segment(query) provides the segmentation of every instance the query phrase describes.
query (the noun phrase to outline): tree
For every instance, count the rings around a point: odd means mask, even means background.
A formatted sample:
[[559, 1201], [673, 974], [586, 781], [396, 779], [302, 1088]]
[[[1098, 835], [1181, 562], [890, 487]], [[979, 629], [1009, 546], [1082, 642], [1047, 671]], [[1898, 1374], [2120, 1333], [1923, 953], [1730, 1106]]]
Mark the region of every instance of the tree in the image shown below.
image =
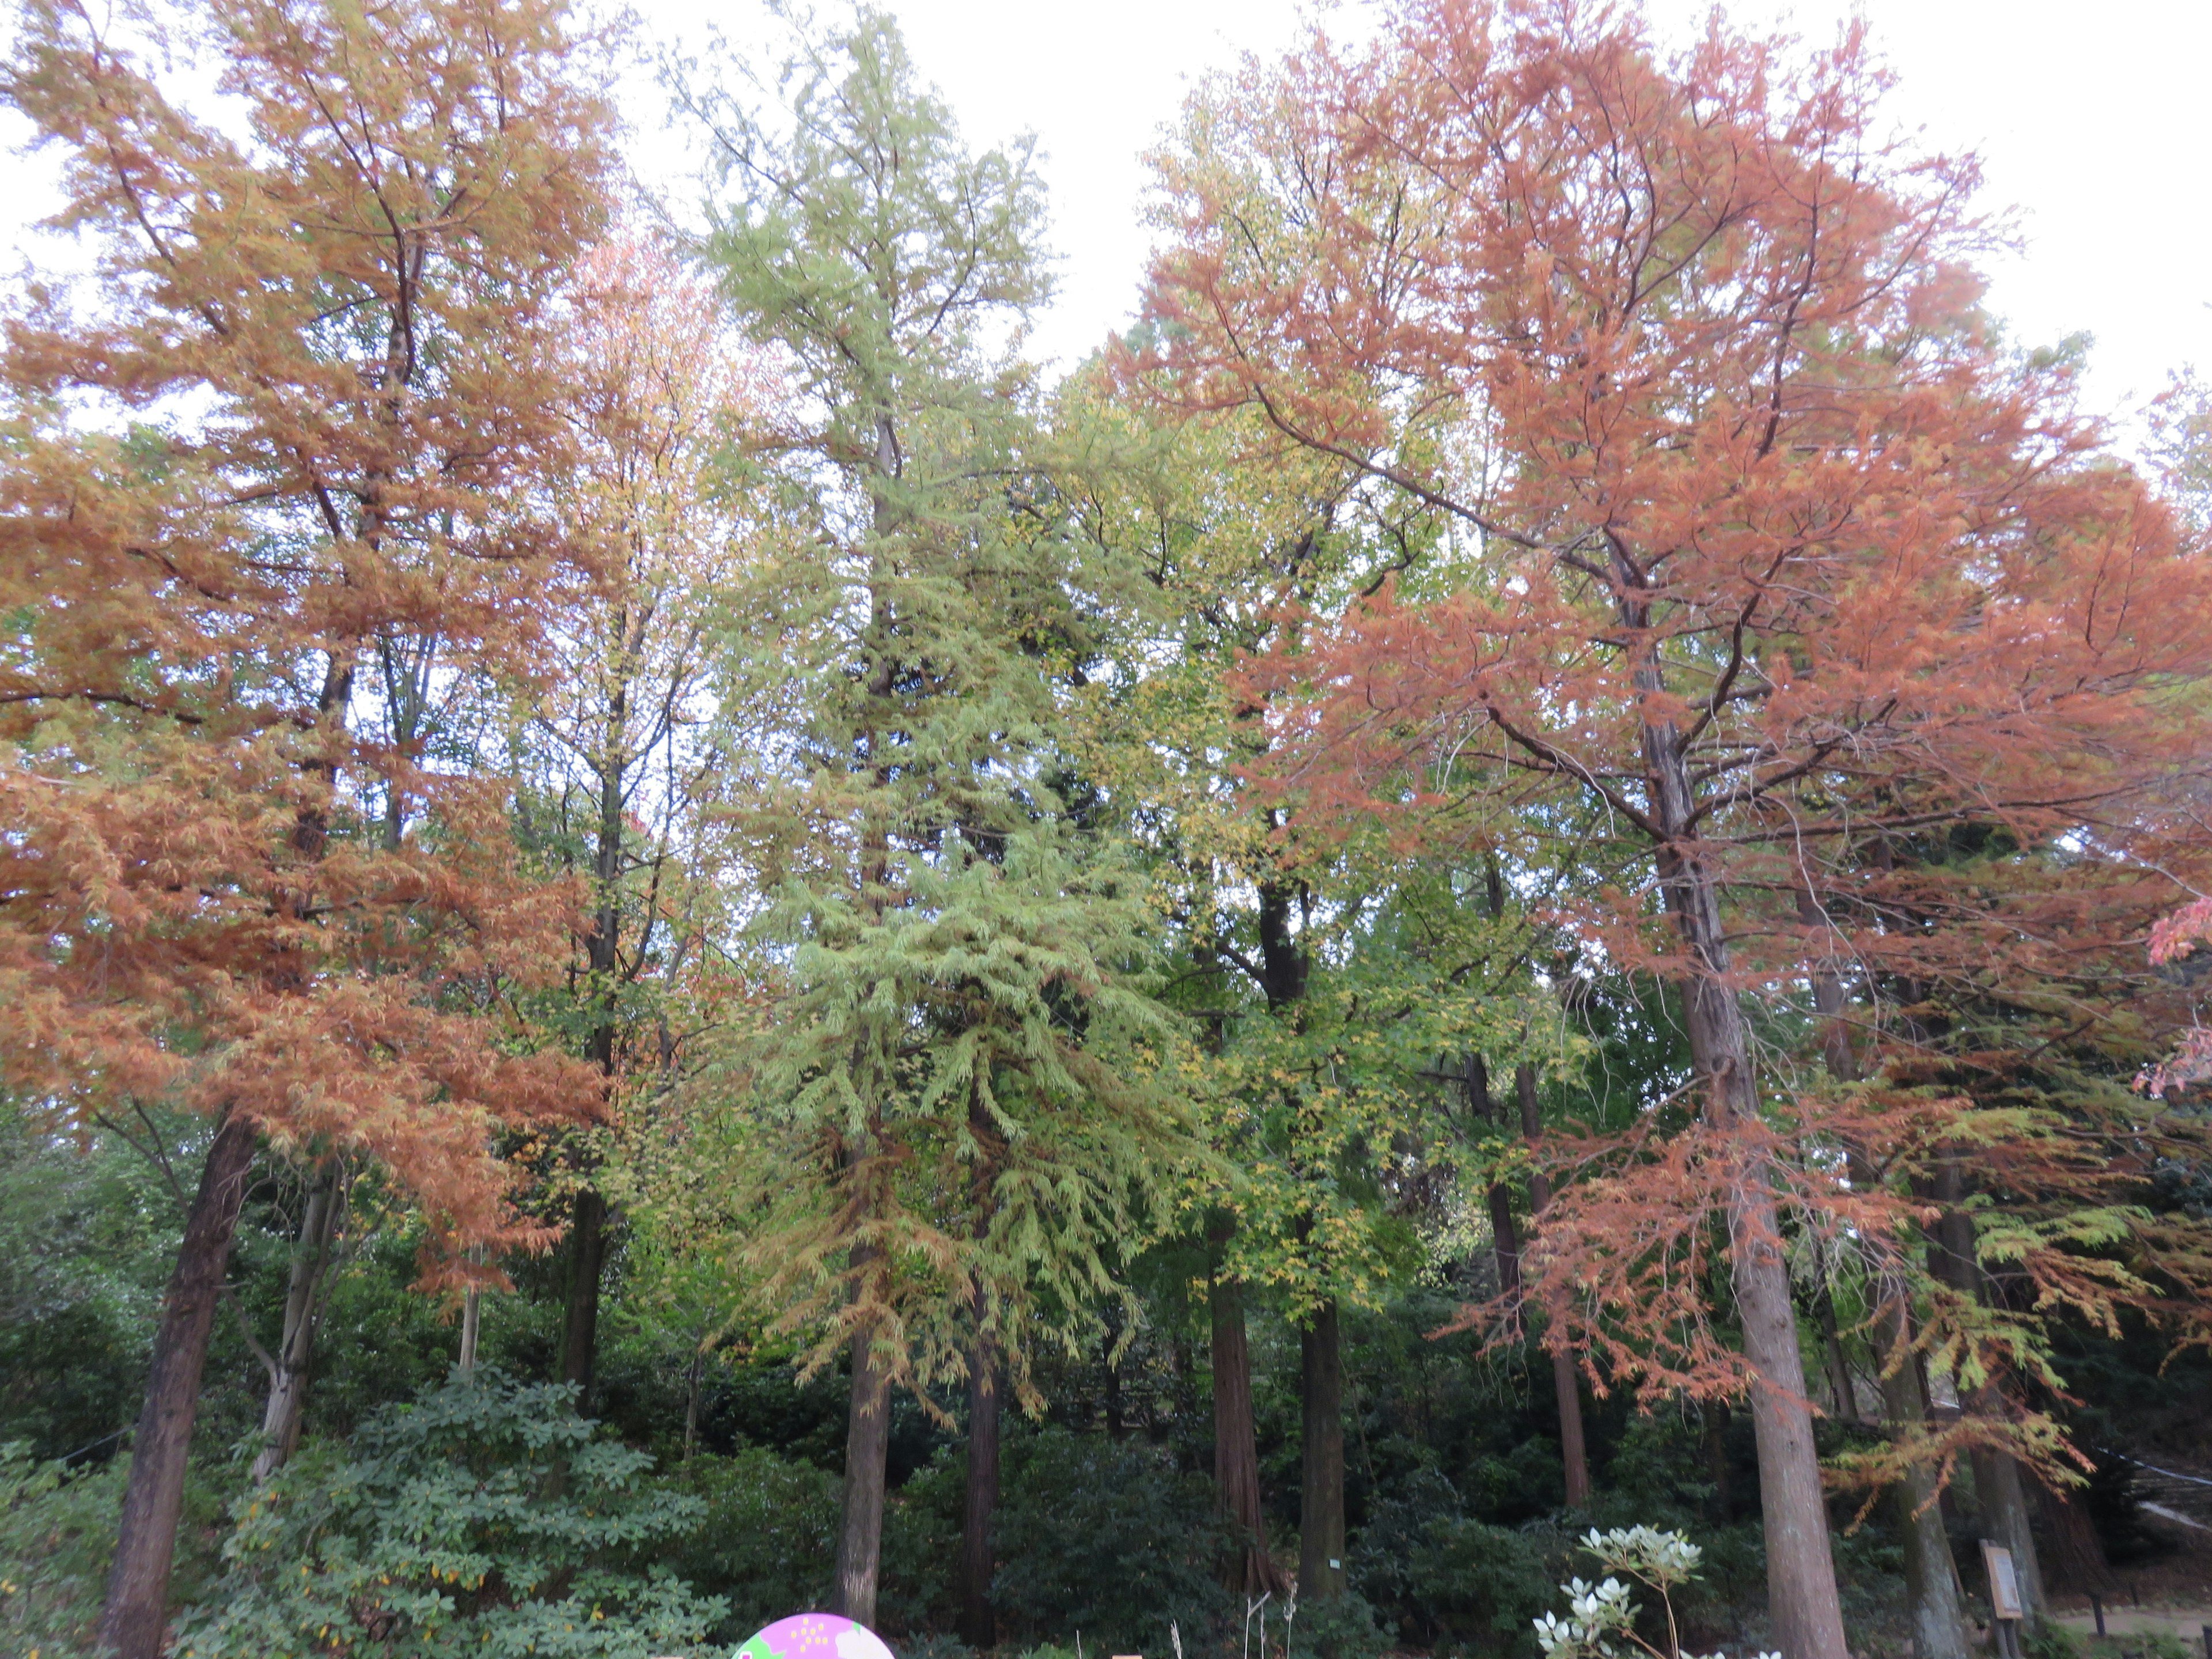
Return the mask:
[[[96, 238], [104, 257], [82, 312], [41, 291], [9, 322], [3, 370], [12, 439], [4, 474], [6, 823], [0, 981], [16, 1017], [0, 1058], [8, 1085], [65, 1127], [155, 1102], [200, 1112], [215, 1127], [161, 1319], [100, 1638], [125, 1659], [156, 1653], [187, 1451], [214, 1308], [258, 1139], [290, 1156], [374, 1158], [413, 1191], [438, 1249], [426, 1276], [449, 1279], [467, 1242], [543, 1243], [512, 1208], [488, 1142], [498, 1125], [589, 1115], [595, 1091], [562, 1065], [506, 1048], [505, 999], [549, 960], [569, 896], [514, 877], [498, 782], [443, 772], [361, 732], [362, 665], [380, 638], [434, 635], [455, 641], [449, 672], [493, 676], [529, 672], [541, 621], [587, 562], [538, 508], [565, 456], [542, 323], [574, 254], [603, 221], [606, 106], [574, 76], [576, 37], [556, 4], [401, 3], [366, 14], [237, 0], [162, 13], [153, 32], [209, 33], [242, 118], [235, 134], [191, 118], [104, 23], [66, 1], [28, 8], [6, 95], [65, 156], [64, 225]], [[395, 848], [370, 828], [380, 815], [406, 826]]]
[[[591, 915], [572, 973], [565, 1035], [605, 1079], [610, 1099], [660, 1092], [683, 1035], [671, 1022], [668, 993], [683, 969], [713, 947], [713, 836], [704, 823], [721, 763], [713, 739], [714, 641], [725, 596], [749, 550], [735, 493], [719, 487], [716, 460], [761, 395], [755, 369], [735, 351], [728, 319], [708, 281], [683, 269], [673, 250], [629, 233], [596, 247], [578, 269], [567, 343], [576, 466], [553, 486], [561, 519], [605, 550], [590, 597], [562, 616], [559, 644], [568, 670], [534, 702], [522, 741], [534, 789], [526, 809], [526, 833], [556, 866], [578, 870], [592, 886]], [[574, 1175], [560, 1375], [590, 1399], [609, 1212], [599, 1184], [588, 1167]]]
[[1026, 146], [969, 155], [937, 98], [919, 88], [896, 27], [866, 10], [847, 31], [798, 43], [773, 117], [725, 88], [687, 93], [718, 146], [721, 191], [705, 248], [743, 327], [788, 374], [788, 392], [745, 448], [786, 536], [732, 611], [741, 624], [725, 698], [745, 764], [731, 823], [768, 901], [751, 937], [781, 970], [781, 994], [723, 1073], [743, 1112], [732, 1127], [753, 1219], [746, 1260], [786, 1327], [811, 1331], [814, 1365], [848, 1351], [851, 1380], [836, 1607], [865, 1623], [875, 1614], [890, 1389], [959, 1378], [970, 1384], [970, 1562], [987, 1562], [999, 1392], [1028, 1396], [1026, 1353], [1044, 1335], [1088, 1325], [1158, 1166], [1188, 1150], [1178, 1102], [1158, 1083], [1176, 1037], [1138, 981], [1153, 930], [1139, 880], [1078, 823], [1056, 737], [1067, 684], [1091, 653], [1086, 599], [1105, 578], [1056, 507], [1030, 372], [1017, 356], [1023, 316], [1046, 292], [1035, 245], [1042, 203]]
[[[1651, 1385], [1748, 1393], [1759, 1443], [1772, 1620], [1790, 1659], [1839, 1659], [1844, 1647], [1784, 1251], [1786, 1209], [1894, 1238], [1899, 1214], [1800, 1163], [1755, 1070], [1745, 998], [1804, 968], [1748, 931], [1743, 908], [1808, 865], [1871, 880], [1856, 851], [1880, 834], [1977, 817], [2041, 845], [2084, 825], [2122, 840], [2165, 757], [2159, 689], [2204, 672], [2204, 573], [2178, 548], [2171, 516], [2069, 410], [2065, 366], [2011, 354], [1976, 307], [1970, 166], [1882, 148], [1869, 131], [1881, 83], [1856, 33], [1802, 63], [1717, 27], [1673, 62], [1654, 52], [1633, 14], [1440, 2], [1405, 7], [1377, 46], [1352, 59], [1319, 46], [1283, 72], [1304, 116], [1272, 205], [1300, 229], [1301, 261], [1284, 265], [1196, 172], [1170, 175], [1181, 235], [1158, 270], [1154, 305], [1195, 403], [1258, 406], [1280, 430], [1451, 514], [1486, 564], [1485, 582], [1435, 604], [1401, 604], [1386, 589], [1267, 671], [1316, 690], [1281, 775], [1317, 809], [1423, 814], [1516, 777], [1590, 803], [1606, 835], [1642, 845], [1646, 884], [1582, 895], [1563, 908], [1610, 958], [1665, 976], [1679, 991], [1702, 1098], [1695, 1121], [1553, 1196], [1547, 1266], [1524, 1279], [1609, 1316], [1553, 1324]], [[1695, 1292], [1709, 1248], [1721, 1251], [1742, 1331], [1740, 1354], [1717, 1340]]]

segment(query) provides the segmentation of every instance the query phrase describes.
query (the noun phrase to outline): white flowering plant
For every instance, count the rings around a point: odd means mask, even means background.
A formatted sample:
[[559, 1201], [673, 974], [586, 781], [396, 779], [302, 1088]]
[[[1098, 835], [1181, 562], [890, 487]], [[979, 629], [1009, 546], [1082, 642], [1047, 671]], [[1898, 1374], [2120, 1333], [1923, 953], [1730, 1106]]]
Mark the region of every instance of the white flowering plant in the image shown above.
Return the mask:
[[[1593, 1528], [1582, 1541], [1607, 1576], [1594, 1585], [1577, 1577], [1560, 1587], [1570, 1599], [1566, 1614], [1547, 1613], [1534, 1621], [1536, 1638], [1547, 1659], [1630, 1659], [1638, 1652], [1653, 1659], [1725, 1659], [1725, 1655], [1692, 1656], [1682, 1653], [1671, 1593], [1696, 1576], [1703, 1552], [1682, 1534], [1641, 1526], [1601, 1532]], [[1622, 1575], [1657, 1594], [1667, 1620], [1666, 1647], [1645, 1640], [1634, 1628], [1640, 1609]], [[1757, 1659], [1780, 1659], [1778, 1655], [1761, 1654]]]

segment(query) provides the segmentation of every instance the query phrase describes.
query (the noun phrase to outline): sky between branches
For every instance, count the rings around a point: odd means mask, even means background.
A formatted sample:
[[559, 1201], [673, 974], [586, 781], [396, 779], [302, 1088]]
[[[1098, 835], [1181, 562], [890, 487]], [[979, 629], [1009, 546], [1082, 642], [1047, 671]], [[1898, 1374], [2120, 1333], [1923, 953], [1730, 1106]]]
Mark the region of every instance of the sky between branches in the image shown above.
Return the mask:
[[[1993, 303], [2023, 343], [2043, 345], [2083, 329], [2097, 337], [2085, 392], [2092, 409], [2125, 419], [2165, 386], [2168, 372], [2193, 362], [2212, 374], [2212, 222], [2201, 201], [2209, 135], [2203, 85], [2212, 55], [2212, 5], [2190, 0], [1732, 0], [1729, 15], [1744, 26], [1784, 27], [1821, 44], [1856, 10], [1899, 76], [1893, 115], [1936, 148], [1978, 150], [1985, 163], [1984, 208], [2016, 207], [2022, 252], [1992, 264]], [[1302, 36], [1309, 12], [1294, 0], [891, 0], [923, 73], [945, 93], [971, 145], [1026, 131], [1037, 135], [1051, 193], [1060, 294], [1034, 336], [1037, 354], [1065, 368], [1127, 321], [1134, 304], [1150, 240], [1140, 217], [1148, 175], [1143, 160], [1199, 77], [1234, 65], [1242, 52], [1274, 55]], [[757, 0], [633, 0], [648, 51], [699, 41], [714, 25], [740, 46], [767, 33]], [[658, 91], [641, 69], [623, 100], [635, 129], [633, 155], [648, 185], [678, 198], [690, 195], [684, 149], [658, 129]], [[50, 199], [33, 167], [0, 202], [0, 221], [23, 256], [46, 259], [22, 232]], [[1668, 40], [1685, 40], [1702, 25], [1707, 0], [1646, 0], [1655, 27]], [[1323, 14], [1332, 33], [1357, 36], [1373, 26], [1374, 5], [1349, 0]]]

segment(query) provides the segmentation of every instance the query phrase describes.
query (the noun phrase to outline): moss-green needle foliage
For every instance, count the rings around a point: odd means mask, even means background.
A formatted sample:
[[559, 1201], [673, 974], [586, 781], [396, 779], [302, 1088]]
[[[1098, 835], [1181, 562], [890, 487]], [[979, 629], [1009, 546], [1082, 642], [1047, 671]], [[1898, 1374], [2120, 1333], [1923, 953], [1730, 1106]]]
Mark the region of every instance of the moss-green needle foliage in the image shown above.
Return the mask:
[[664, 1567], [644, 1565], [703, 1519], [702, 1502], [649, 1486], [650, 1456], [597, 1437], [595, 1424], [574, 1415], [573, 1388], [525, 1385], [482, 1370], [380, 1413], [356, 1437], [349, 1458], [313, 1446], [243, 1500], [224, 1553], [228, 1573], [186, 1618], [177, 1649], [183, 1659], [268, 1659], [340, 1653], [386, 1659], [458, 1653], [502, 1659], [644, 1659], [699, 1643], [724, 1612], [720, 1601], [697, 1596]]
[[745, 730], [729, 747], [750, 760], [732, 823], [768, 897], [752, 935], [779, 979], [770, 1019], [730, 1052], [719, 1079], [751, 1273], [789, 1327], [814, 1334], [818, 1362], [858, 1330], [872, 1331], [878, 1363], [914, 1386], [959, 1373], [979, 1318], [1021, 1381], [1024, 1352], [1042, 1328], [1071, 1334], [1113, 1285], [1109, 1266], [1185, 1133], [1174, 1095], [1156, 1084], [1175, 1031], [1140, 988], [1155, 928], [1141, 884], [1079, 817], [1065, 733], [1116, 575], [1061, 502], [1030, 368], [1018, 356], [1027, 313], [1048, 291], [1037, 246], [1043, 203], [1027, 144], [969, 154], [937, 97], [919, 87], [894, 24], [866, 10], [842, 33], [797, 41], [774, 100], [693, 85], [684, 95], [715, 134], [722, 160], [706, 250], [737, 315], [786, 386], [739, 460], [781, 538], [732, 611], [725, 708]]

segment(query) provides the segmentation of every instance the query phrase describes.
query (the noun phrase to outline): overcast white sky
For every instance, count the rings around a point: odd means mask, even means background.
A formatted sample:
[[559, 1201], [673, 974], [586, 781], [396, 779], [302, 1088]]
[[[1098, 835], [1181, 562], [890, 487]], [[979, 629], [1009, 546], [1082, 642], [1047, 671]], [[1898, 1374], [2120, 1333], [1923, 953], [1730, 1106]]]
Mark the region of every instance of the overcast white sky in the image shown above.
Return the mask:
[[[2080, 329], [2097, 336], [2087, 392], [2094, 408], [2124, 417], [2163, 386], [2169, 371], [2193, 362], [2212, 369], [2212, 216], [2205, 196], [2212, 3], [2184, 0], [1857, 0], [1899, 80], [1893, 114], [1940, 148], [1977, 149], [1986, 164], [1986, 206], [2016, 206], [2024, 251], [1994, 267], [1994, 302], [2025, 341], [2046, 343]], [[1036, 338], [1040, 352], [1065, 364], [1127, 319], [1146, 259], [1141, 155], [1171, 121], [1193, 81], [1249, 52], [1278, 52], [1303, 32], [1297, 0], [893, 0], [922, 71], [946, 93], [972, 145], [1028, 130], [1038, 135], [1052, 191], [1061, 295]], [[757, 0], [635, 0], [651, 45], [695, 39], [710, 20], [743, 38]], [[1729, 11], [1746, 24], [1786, 24], [1808, 40], [1826, 41], [1854, 8], [1849, 0], [1737, 0]], [[665, 143], [654, 136], [653, 90], [641, 83], [625, 99], [648, 174]], [[1662, 37], [1684, 38], [1700, 25], [1704, 0], [1648, 0]], [[0, 202], [0, 226], [18, 227], [41, 205], [34, 167]], [[1329, 19], [1333, 30], [1358, 33], [1371, 15], [1367, 0], [1346, 0]]]
[[[2204, 0], [1737, 0], [1729, 15], [1746, 23], [1785, 23], [1802, 38], [1825, 43], [1856, 9], [1899, 76], [1893, 113], [1941, 149], [1977, 150], [1985, 161], [1988, 204], [2018, 206], [2025, 252], [1993, 270], [1995, 302], [2025, 341], [2044, 343], [2086, 328], [2097, 337], [2087, 392], [2094, 408], [2122, 414], [2163, 388], [2168, 371], [2192, 361], [2212, 371], [2212, 206], [2205, 172], [2212, 154], [2212, 4]], [[1299, 35], [1298, 9], [1290, 0], [893, 0], [921, 70], [947, 94], [972, 144], [1027, 129], [1039, 136], [1053, 193], [1055, 242], [1063, 257], [1060, 297], [1037, 337], [1047, 355], [1079, 356], [1127, 317], [1146, 258], [1140, 155], [1176, 113], [1192, 81], [1248, 51], [1276, 52]], [[1685, 37], [1703, 24], [1705, 0], [1650, 0], [1649, 11], [1662, 36]], [[684, 30], [692, 0], [641, 0], [648, 16]], [[1358, 29], [1365, 8], [1349, 3], [1334, 14], [1332, 28]]]

